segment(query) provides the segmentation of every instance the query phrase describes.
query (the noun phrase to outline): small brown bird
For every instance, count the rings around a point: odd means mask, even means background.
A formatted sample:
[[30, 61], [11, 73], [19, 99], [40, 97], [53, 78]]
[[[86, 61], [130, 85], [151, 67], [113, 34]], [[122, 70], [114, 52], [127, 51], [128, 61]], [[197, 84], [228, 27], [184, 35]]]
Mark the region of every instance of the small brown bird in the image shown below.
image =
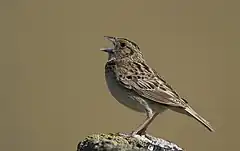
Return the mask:
[[136, 111], [141, 112], [145, 112], [147, 116], [146, 120], [134, 131], [133, 130], [132, 135], [138, 134], [140, 135], [145, 134], [147, 129], [150, 124], [158, 114], [168, 109], [187, 115], [195, 119], [206, 127], [210, 131], [214, 131], [214, 130], [208, 121], [207, 121], [199, 115], [191, 108], [186, 100], [180, 97], [178, 93], [162, 78], [158, 75], [156, 71], [148, 66], [137, 44], [125, 38], [113, 37], [109, 36], [105, 36], [105, 38], [113, 43], [114, 47], [112, 48], [102, 48], [101, 50], [108, 53], [108, 60], [105, 66], [105, 76], [108, 88], [112, 95], [117, 100], [122, 104]]

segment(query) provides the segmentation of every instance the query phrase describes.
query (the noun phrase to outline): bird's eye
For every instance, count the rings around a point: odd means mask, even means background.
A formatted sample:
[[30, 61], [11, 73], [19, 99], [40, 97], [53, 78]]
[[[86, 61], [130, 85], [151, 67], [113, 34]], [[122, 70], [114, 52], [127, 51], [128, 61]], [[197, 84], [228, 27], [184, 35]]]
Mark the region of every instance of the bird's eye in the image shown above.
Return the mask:
[[126, 45], [126, 43], [122, 42], [121, 41], [120, 45], [123, 49]]

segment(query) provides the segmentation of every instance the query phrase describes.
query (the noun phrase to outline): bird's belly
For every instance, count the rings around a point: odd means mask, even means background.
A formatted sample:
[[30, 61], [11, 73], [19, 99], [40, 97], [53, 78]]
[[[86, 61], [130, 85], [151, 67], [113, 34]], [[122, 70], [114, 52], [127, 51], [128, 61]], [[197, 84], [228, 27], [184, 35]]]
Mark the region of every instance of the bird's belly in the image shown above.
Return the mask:
[[147, 103], [142, 101], [145, 101], [142, 99], [133, 92], [130, 92], [132, 91], [125, 88], [118, 83], [113, 75], [109, 74], [108, 74], [105, 76], [107, 85], [110, 92], [115, 99], [120, 103], [136, 111], [141, 112], [146, 112], [146, 107], [143, 105]]

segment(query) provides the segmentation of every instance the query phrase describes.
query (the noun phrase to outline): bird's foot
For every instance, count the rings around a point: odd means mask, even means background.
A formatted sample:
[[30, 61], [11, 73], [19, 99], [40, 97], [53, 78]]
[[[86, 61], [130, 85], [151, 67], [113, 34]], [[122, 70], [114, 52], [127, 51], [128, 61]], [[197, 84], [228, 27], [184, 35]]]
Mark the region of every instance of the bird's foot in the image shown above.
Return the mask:
[[142, 135], [146, 136], [146, 129], [143, 129], [139, 131], [133, 131], [130, 133], [123, 133], [119, 132], [118, 134], [119, 136], [128, 137], [134, 137], [136, 135], [142, 136]]
[[132, 132], [132, 134], [137, 135], [135, 134], [142, 136], [142, 135], [146, 135], [146, 129], [142, 129], [142, 130], [136, 132]]
[[136, 135], [143, 136], [141, 135], [146, 135], [146, 131], [140, 131], [138, 132], [134, 131], [130, 133], [120, 133], [122, 132], [117, 133], [118, 135], [126, 137], [132, 137]]
[[132, 137], [132, 133], [126, 133], [119, 132], [117, 133], [119, 136], [128, 137]]

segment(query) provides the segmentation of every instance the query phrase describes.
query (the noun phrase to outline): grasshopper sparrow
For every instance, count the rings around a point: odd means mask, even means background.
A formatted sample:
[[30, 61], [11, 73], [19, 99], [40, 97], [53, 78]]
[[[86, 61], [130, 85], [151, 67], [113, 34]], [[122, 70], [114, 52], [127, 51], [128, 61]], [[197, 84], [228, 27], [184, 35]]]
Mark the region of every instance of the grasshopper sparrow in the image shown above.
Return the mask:
[[155, 70], [148, 66], [137, 44], [125, 38], [105, 36], [105, 38], [113, 43], [114, 47], [112, 48], [102, 48], [101, 50], [108, 53], [108, 60], [105, 66], [105, 76], [107, 85], [113, 97], [122, 104], [136, 111], [146, 113], [147, 118], [136, 130], [132, 132], [132, 135], [138, 134], [140, 135], [145, 134], [146, 130], [150, 124], [158, 114], [168, 109], [187, 115], [195, 119], [206, 127], [210, 131], [214, 131], [214, 130], [208, 121], [207, 121], [199, 115], [191, 108], [186, 100], [180, 97], [178, 93], [172, 89], [172, 87], [162, 78], [158, 74]]

